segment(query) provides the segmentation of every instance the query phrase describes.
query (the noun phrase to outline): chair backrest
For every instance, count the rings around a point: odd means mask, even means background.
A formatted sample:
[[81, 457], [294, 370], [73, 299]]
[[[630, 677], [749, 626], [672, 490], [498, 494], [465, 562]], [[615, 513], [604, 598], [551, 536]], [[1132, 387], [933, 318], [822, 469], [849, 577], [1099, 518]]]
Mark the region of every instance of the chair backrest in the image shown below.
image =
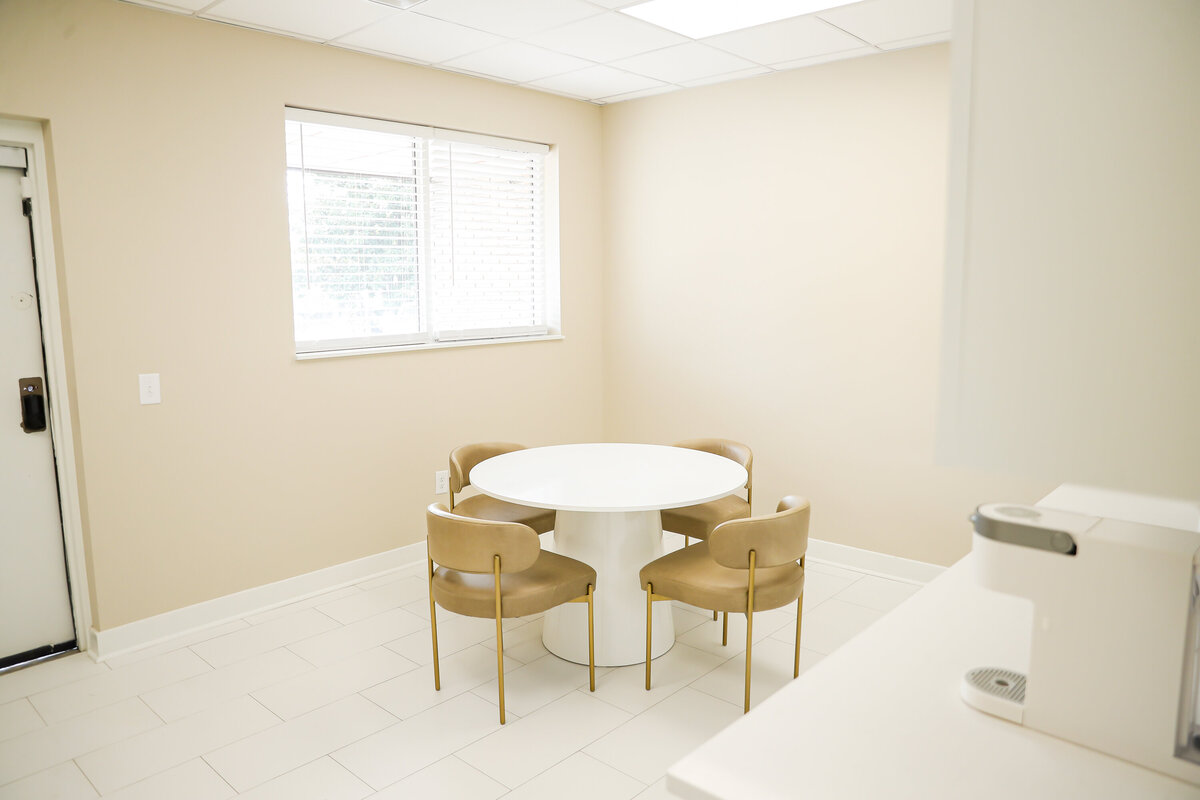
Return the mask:
[[523, 571], [533, 565], [540, 553], [540, 541], [534, 529], [519, 523], [482, 520], [455, 515], [439, 502], [426, 507], [428, 556], [436, 563], [453, 570], [475, 573], [493, 573], [495, 556], [500, 555], [502, 573]]
[[753, 455], [751, 448], [744, 444], [733, 440], [718, 438], [702, 438], [676, 442], [673, 446], [702, 451], [725, 457], [742, 465], [747, 471], [747, 481], [745, 485], [747, 492], [747, 502], [751, 501], [752, 497]]
[[470, 472], [478, 463], [498, 455], [524, 449], [524, 445], [502, 442], [485, 442], [463, 445], [456, 448], [449, 454], [449, 468], [450, 490], [451, 494], [461, 492], [463, 488], [470, 485]]
[[708, 541], [709, 552], [717, 563], [730, 568], [749, 569], [749, 552], [754, 549], [756, 567], [771, 567], [797, 561], [804, 556], [807, 548], [810, 513], [810, 504], [807, 499], [790, 494], [780, 501], [776, 513], [724, 522], [717, 526], [710, 535]]

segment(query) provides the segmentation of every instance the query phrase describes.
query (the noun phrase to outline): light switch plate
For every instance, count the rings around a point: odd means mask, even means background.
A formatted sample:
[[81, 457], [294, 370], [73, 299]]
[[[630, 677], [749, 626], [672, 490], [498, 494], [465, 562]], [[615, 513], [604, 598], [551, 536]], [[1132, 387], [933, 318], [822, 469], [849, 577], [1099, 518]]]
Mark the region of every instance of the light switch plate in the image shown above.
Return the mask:
[[151, 373], [147, 374], [139, 374], [139, 396], [141, 404], [160, 404], [161, 400], [160, 377], [158, 373]]

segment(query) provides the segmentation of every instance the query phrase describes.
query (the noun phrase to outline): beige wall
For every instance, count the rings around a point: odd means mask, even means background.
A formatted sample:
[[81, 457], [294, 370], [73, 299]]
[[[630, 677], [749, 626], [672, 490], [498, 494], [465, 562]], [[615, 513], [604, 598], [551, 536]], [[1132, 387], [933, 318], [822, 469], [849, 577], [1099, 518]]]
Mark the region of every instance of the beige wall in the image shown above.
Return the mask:
[[[0, 0], [0, 114], [46, 120], [89, 563], [95, 622], [100, 629], [417, 541], [433, 471], [457, 442], [499, 437], [537, 444], [602, 438], [661, 442], [717, 434], [748, 441], [756, 450], [758, 512], [790, 490], [813, 497], [817, 538], [947, 564], [969, 549], [967, 513], [982, 500], [1032, 501], [1070, 474], [1031, 470], [1014, 458], [959, 460], [1015, 468], [1025, 479], [940, 463], [936, 457], [950, 75], [945, 45], [808, 68], [600, 108], [539, 93], [102, 0]], [[286, 104], [553, 142], [561, 154], [564, 341], [302, 362], [293, 360], [281, 111]], [[1142, 124], [1124, 123], [1101, 150], [1129, 141], [1150, 172], [1110, 167], [1137, 190], [1096, 214], [1111, 192], [1086, 190], [1087, 159], [1068, 158], [1066, 178], [1022, 188], [1121, 114], [1100, 114], [1106, 95], [1091, 85], [1084, 122], [1061, 123], [1049, 148], [1020, 115], [1053, 117], [1074, 79], [1094, 63], [1059, 55], [1055, 36], [1010, 49], [1040, 4], [1022, 2], [1013, 21], [991, 8], [977, 37], [981, 102], [973, 111], [970, 200], [973, 237], [951, 229], [973, 262], [1027, 275], [1025, 237], [1065, 264], [1078, 238], [1126, 217], [1119, 259], [1106, 259], [1114, 239], [1098, 236], [1076, 263], [1161, 264], [1150, 300], [1128, 270], [1096, 291], [1110, 297], [1132, 291], [1143, 323], [1170, 294], [1168, 332], [1145, 333], [1128, 364], [1180, 364], [1197, 330], [1186, 310], [1196, 275], [1179, 268], [1194, 245], [1195, 194], [1143, 211], [1177, 173], [1200, 185], [1185, 123], [1194, 112], [1168, 87], [1141, 99]], [[1018, 209], [1029, 223], [1078, 204], [1068, 239], [1034, 225], [1012, 237], [1004, 215]], [[1179, 42], [1139, 58], [1138, 94], [1166, 63], [1196, 71]], [[162, 373], [164, 404], [137, 404], [136, 374]], [[1149, 42], [1180, 21], [1153, 14], [1131, 26]], [[1109, 377], [1104, 386], [1146, 418], [1135, 384]], [[1197, 405], [1186, 392], [1165, 403], [1169, 430]], [[1002, 347], [1010, 331], [996, 317], [976, 332], [989, 347]], [[1162, 475], [1190, 475], [1174, 443]], [[1124, 338], [1083, 349], [1087, 365]], [[1140, 228], [1169, 248], [1132, 246]], [[1101, 48], [1125, 23], [1096, 31]], [[1085, 273], [1049, 271], [1065, 286]], [[1089, 383], [1075, 374], [1061, 398]], [[1169, 136], [1149, 136], [1163, 113]], [[506, 390], [477, 393], [486, 380]]]
[[959, 4], [956, 19], [974, 11], [974, 34], [958, 70], [960, 95], [970, 95], [969, 115], [956, 120], [956, 136], [964, 143], [955, 160], [956, 225], [962, 234], [949, 260], [946, 453], [966, 463], [1146, 492], [1195, 498], [1200, 492], [1200, 305], [1200, 3], [1187, 0], [1056, 0], [978, 0]]
[[613, 105], [604, 110], [604, 154], [606, 170], [606, 433], [610, 439], [666, 441], [696, 436], [723, 436], [747, 442], [755, 449], [756, 512], [767, 512], [785, 492], [800, 492], [814, 500], [814, 537], [931, 562], [950, 563], [970, 549], [968, 514], [981, 501], [1033, 501], [1054, 485], [937, 466], [934, 456], [938, 382], [949, 108], [948, 48], [943, 45], [824, 65]]
[[[416, 541], [424, 537], [422, 507], [432, 500], [432, 476], [454, 444], [493, 437], [537, 444], [596, 439], [601, 431], [601, 212], [600, 109], [584, 103], [105, 0], [0, 0], [0, 114], [47, 120], [57, 207], [56, 238], [69, 327], [95, 624], [101, 629]], [[559, 147], [562, 196], [563, 341], [297, 362], [292, 355], [291, 295], [284, 181], [283, 105], [288, 104], [550, 142]], [[163, 404], [139, 406], [136, 375], [161, 373]]]

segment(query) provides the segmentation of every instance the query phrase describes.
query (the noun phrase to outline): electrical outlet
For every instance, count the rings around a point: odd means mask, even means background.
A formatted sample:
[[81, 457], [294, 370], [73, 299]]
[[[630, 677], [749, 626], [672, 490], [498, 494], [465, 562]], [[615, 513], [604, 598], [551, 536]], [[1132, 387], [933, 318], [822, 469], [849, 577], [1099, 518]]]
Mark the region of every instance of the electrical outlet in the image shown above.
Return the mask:
[[435, 494], [440, 495], [449, 493], [449, 470], [439, 470], [435, 472]]
[[139, 374], [139, 398], [141, 404], [157, 404], [161, 403], [160, 377], [158, 373], [153, 373], [149, 374]]

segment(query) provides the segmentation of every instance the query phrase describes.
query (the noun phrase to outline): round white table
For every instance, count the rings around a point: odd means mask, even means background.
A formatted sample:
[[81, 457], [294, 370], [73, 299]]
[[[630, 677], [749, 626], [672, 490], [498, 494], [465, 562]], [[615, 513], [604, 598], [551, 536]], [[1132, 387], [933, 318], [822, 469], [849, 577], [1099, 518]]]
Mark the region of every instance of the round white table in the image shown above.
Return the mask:
[[[699, 504], [731, 494], [746, 484], [748, 474], [738, 462], [705, 452], [668, 446], [616, 443], [598, 443], [554, 446], [520, 450], [488, 459], [471, 469], [470, 481], [479, 491], [499, 499], [528, 506], [556, 510], [553, 551], [583, 561], [596, 569], [598, 577], [594, 600], [596, 665], [617, 666], [645, 662], [645, 592], [638, 579], [640, 567], [664, 554], [660, 510]], [[553, 654], [576, 663], [587, 663], [588, 649], [585, 606], [567, 603], [546, 613], [542, 642]], [[670, 603], [654, 604], [652, 658], [667, 652], [675, 642]]]

